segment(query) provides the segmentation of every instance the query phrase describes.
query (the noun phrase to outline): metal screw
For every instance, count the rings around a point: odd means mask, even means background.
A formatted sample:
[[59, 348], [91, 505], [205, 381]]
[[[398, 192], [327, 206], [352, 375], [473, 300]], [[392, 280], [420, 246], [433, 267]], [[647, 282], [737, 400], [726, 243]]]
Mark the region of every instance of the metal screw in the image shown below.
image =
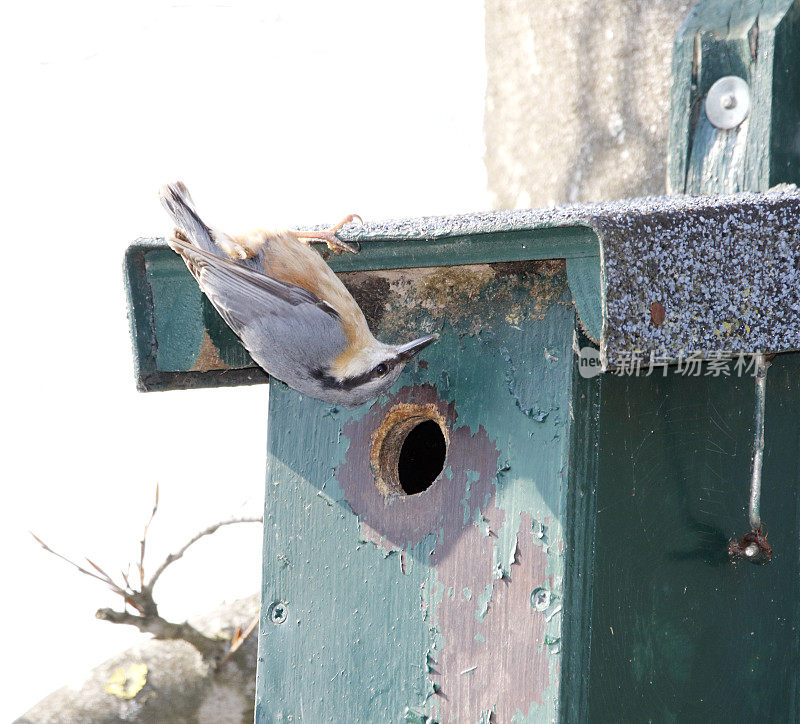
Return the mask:
[[284, 623], [288, 617], [288, 605], [281, 601], [275, 601], [270, 607], [268, 614], [270, 620], [273, 624], [278, 625]]
[[705, 102], [705, 111], [708, 119], [717, 129], [728, 130], [738, 127], [749, 115], [750, 107], [750, 93], [748, 83], [738, 76], [726, 76], [717, 80], [708, 91]]
[[550, 591], [544, 588], [537, 588], [532, 593], [530, 598], [532, 606], [538, 611], [543, 612], [549, 607], [551, 599], [551, 595]]

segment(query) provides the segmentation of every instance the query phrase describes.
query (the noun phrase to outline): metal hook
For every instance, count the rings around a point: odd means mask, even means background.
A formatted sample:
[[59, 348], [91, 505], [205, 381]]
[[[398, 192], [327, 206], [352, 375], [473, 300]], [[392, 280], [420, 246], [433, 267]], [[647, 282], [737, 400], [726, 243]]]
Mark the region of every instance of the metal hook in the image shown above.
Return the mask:
[[737, 540], [732, 540], [729, 545], [729, 553], [732, 557], [745, 558], [756, 563], [765, 563], [771, 561], [772, 549], [767, 540], [760, 514], [760, 507], [764, 441], [764, 430], [767, 370], [770, 363], [762, 353], [755, 353], [754, 358], [756, 383], [755, 396], [755, 409], [753, 455], [753, 462], [748, 511], [751, 531]]
[[756, 369], [755, 422], [753, 465], [749, 503], [749, 519], [751, 530], [755, 532], [761, 529], [760, 506], [764, 442], [764, 417], [766, 397], [766, 385], [768, 362], [763, 354], [757, 353], [754, 358]]

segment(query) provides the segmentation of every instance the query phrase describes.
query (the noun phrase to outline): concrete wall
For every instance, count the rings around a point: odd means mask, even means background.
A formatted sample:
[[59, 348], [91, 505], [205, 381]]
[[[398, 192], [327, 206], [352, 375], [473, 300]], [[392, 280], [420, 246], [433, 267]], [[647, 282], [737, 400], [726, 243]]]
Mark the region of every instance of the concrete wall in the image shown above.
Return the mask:
[[670, 64], [673, 37], [694, 2], [681, 0], [486, 0], [487, 91], [486, 98], [486, 162], [491, 202], [495, 208], [539, 206], [556, 203], [599, 200], [664, 193], [669, 115]]

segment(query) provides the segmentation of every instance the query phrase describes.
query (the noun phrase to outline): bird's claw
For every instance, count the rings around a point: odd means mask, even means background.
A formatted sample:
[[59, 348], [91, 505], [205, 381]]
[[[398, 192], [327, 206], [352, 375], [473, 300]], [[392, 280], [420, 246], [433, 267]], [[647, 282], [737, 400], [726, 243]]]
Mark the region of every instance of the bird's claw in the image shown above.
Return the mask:
[[356, 253], [360, 252], [361, 246], [359, 242], [355, 241], [353, 245], [343, 241], [336, 236], [336, 233], [347, 224], [355, 220], [363, 225], [363, 220], [356, 214], [350, 214], [343, 219], [337, 224], [328, 230], [296, 232], [298, 239], [303, 240], [324, 242], [333, 254], [338, 255], [343, 252]]

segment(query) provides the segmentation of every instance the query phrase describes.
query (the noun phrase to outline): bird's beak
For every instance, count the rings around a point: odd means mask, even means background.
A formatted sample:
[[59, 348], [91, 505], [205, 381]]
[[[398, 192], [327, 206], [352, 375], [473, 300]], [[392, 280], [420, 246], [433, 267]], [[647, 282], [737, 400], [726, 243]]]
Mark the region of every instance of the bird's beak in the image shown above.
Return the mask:
[[397, 358], [406, 361], [410, 359], [427, 346], [438, 339], [439, 335], [437, 334], [432, 334], [417, 339], [406, 344], [400, 346], [397, 351]]

